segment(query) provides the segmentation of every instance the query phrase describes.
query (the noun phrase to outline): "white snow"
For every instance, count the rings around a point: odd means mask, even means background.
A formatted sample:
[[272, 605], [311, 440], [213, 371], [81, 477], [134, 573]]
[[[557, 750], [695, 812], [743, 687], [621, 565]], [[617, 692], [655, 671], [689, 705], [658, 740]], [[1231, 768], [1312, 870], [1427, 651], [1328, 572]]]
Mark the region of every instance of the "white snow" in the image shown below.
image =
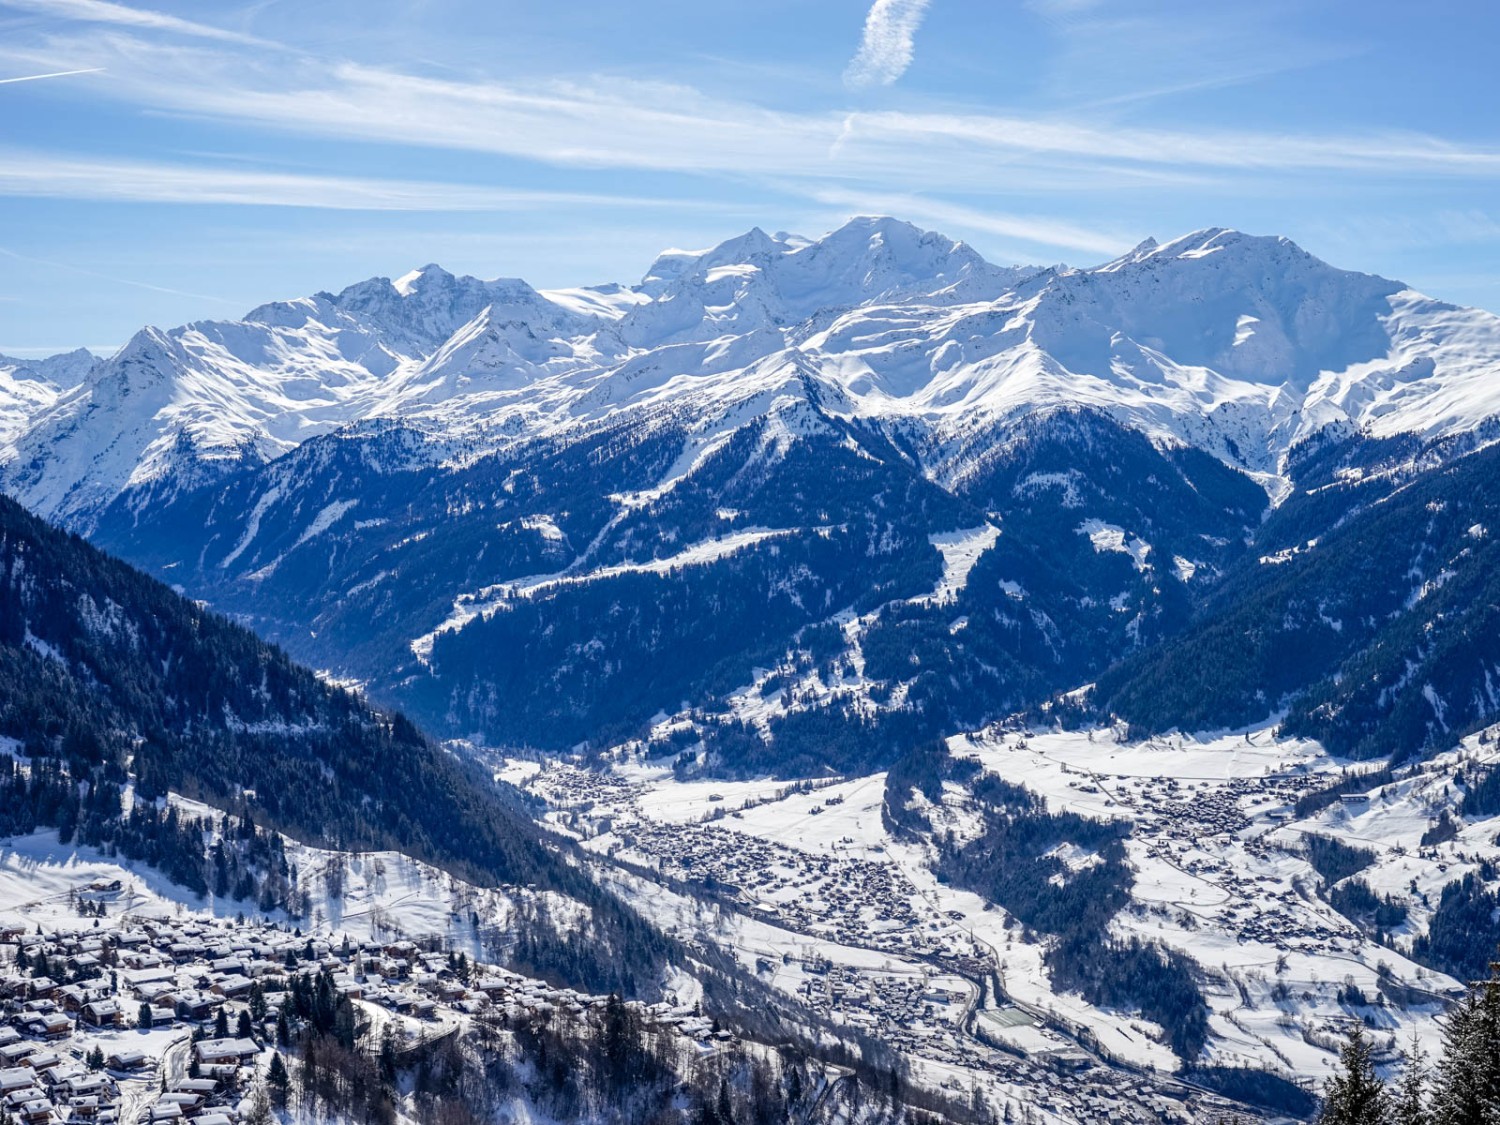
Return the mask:
[[[371, 278], [339, 293], [264, 305], [243, 319], [142, 331], [108, 361], [0, 361], [0, 483], [34, 509], [85, 528], [121, 489], [183, 475], [186, 480], [271, 460], [309, 438], [346, 426], [397, 418], [424, 435], [434, 462], [591, 432], [602, 420], [685, 418], [701, 437], [679, 473], [741, 425], [816, 392], [825, 410], [911, 426], [937, 479], [954, 479], [975, 468], [966, 436], [1042, 409], [1094, 405], [1165, 445], [1195, 445], [1259, 475], [1276, 497], [1284, 494], [1280, 460], [1292, 443], [1326, 426], [1439, 436], [1465, 430], [1500, 412], [1500, 317], [1441, 303], [1383, 279], [1335, 270], [1285, 241], [1212, 228], [1133, 253], [1097, 269], [1004, 269], [986, 263], [968, 247], [889, 219], [857, 219], [817, 241], [753, 231], [708, 250], [663, 254], [642, 284], [539, 292], [517, 280], [478, 281], [427, 265], [392, 282]], [[1043, 472], [1018, 483], [1018, 494], [1060, 488], [1065, 505], [1078, 502], [1077, 481], [1069, 472]]]
[[725, 536], [696, 543], [671, 556], [639, 562], [628, 562], [576, 572], [566, 571], [508, 581], [457, 597], [449, 615], [437, 628], [413, 641], [410, 648], [420, 659], [429, 658], [437, 635], [461, 629], [477, 618], [506, 610], [509, 599], [534, 597], [566, 586], [599, 581], [630, 573], [648, 573], [665, 575], [682, 568], [709, 565], [765, 541], [792, 534], [786, 530], [747, 528]]
[[931, 535], [928, 540], [943, 555], [943, 576], [933, 592], [915, 600], [919, 603], [936, 605], [951, 604], [966, 587], [970, 573], [981, 555], [992, 547], [1000, 535], [999, 529], [988, 523], [979, 527]]
[[1118, 526], [1096, 519], [1089, 519], [1078, 525], [1077, 533], [1088, 537], [1097, 553], [1116, 552], [1129, 555], [1138, 571], [1144, 572], [1150, 569], [1149, 556], [1152, 549], [1150, 545], [1137, 537], [1131, 535]]

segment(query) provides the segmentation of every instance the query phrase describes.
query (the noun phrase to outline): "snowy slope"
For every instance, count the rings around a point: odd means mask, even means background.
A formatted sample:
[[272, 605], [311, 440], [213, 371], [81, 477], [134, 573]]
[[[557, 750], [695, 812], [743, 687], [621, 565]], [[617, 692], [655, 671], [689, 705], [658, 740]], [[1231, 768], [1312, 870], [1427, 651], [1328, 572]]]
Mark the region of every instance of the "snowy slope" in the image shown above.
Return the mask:
[[62, 391], [82, 381], [99, 361], [85, 349], [41, 359], [21, 359], [0, 355], [0, 441], [7, 442], [17, 437], [38, 414], [53, 403]]
[[837, 413], [915, 428], [929, 468], [941, 477], [963, 472], [975, 433], [1024, 412], [1060, 404], [1096, 406], [1163, 442], [1196, 445], [1235, 465], [1274, 474], [1292, 442], [1330, 424], [1436, 436], [1466, 429], [1500, 410], [1500, 317], [1431, 300], [1395, 282], [1332, 268], [1286, 240], [1212, 229], [1138, 249], [1094, 269], [996, 268], [965, 245], [890, 219], [858, 219], [816, 241], [755, 230], [705, 251], [666, 251], [638, 285], [539, 292], [520, 280], [479, 281], [428, 265], [394, 281], [377, 277], [333, 293], [262, 305], [240, 321], [200, 323], [165, 332], [148, 329], [84, 378], [43, 377], [62, 397], [0, 363], [6, 488], [42, 512], [87, 528], [102, 506], [133, 486], [208, 465], [269, 460], [311, 437], [349, 423], [394, 417], [492, 449], [547, 434], [558, 438], [631, 413], [745, 419], [766, 410], [769, 381], [797, 381]]

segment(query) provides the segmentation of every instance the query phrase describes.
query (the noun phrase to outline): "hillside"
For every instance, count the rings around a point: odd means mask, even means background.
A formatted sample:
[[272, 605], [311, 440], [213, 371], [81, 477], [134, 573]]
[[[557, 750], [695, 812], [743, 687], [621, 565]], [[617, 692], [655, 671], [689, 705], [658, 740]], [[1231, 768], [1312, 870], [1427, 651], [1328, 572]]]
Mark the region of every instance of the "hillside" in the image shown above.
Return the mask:
[[[1216, 687], [1178, 700], [1223, 660], [1211, 653], [1181, 677], [1149, 654], [1179, 633], [1252, 608], [1270, 574], [1258, 561], [1326, 535], [1369, 490], [1437, 468], [1482, 443], [1500, 357], [1500, 320], [1433, 301], [1391, 281], [1336, 269], [1286, 241], [1213, 228], [1088, 269], [996, 268], [964, 245], [889, 219], [859, 219], [817, 241], [753, 231], [708, 250], [664, 254], [637, 285], [541, 292], [518, 280], [478, 281], [432, 267], [255, 309], [244, 320], [148, 330], [25, 416], [2, 473], [8, 491], [100, 544], [445, 737], [557, 752], [645, 739], [716, 772], [803, 775], [889, 764], [912, 741], [982, 724], [1099, 679], [1099, 704], [1150, 726], [1258, 721], [1336, 670], [1316, 654], [1358, 652], [1360, 629], [1325, 637], [1320, 621], [1284, 627], [1308, 652], [1242, 684], [1234, 707]], [[1281, 578], [1300, 583], [1302, 559]]]
[[[63, 826], [96, 843], [108, 839], [121, 812], [121, 787], [130, 786], [136, 804], [173, 792], [200, 798], [307, 841], [345, 849], [393, 848], [486, 880], [576, 886], [515, 800], [431, 742], [400, 715], [377, 712], [345, 689], [329, 685], [262, 640], [66, 533], [53, 529], [6, 498], [0, 500], [0, 733], [12, 742], [10, 762], [26, 762], [32, 785], [15, 775], [5, 811], [10, 831], [25, 831], [38, 823]], [[62, 794], [36, 780], [53, 776], [69, 782]]]

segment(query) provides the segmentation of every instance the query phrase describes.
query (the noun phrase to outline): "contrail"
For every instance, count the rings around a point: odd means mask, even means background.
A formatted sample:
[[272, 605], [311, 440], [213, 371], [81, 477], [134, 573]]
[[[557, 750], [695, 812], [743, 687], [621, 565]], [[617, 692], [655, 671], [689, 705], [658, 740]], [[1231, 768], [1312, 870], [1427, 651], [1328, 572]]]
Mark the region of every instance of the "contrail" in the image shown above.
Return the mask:
[[105, 68], [89, 68], [82, 69], [6, 78], [0, 78], [0, 84], [7, 84], [78, 75], [102, 72]]

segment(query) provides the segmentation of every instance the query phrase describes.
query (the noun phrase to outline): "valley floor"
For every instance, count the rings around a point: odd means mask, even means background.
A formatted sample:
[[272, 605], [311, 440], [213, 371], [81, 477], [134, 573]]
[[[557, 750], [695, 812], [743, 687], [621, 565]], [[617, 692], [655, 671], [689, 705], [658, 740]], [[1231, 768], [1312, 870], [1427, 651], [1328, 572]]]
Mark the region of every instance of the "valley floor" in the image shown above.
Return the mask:
[[[949, 1088], [980, 1089], [995, 1104], [1031, 1105], [1064, 1120], [1090, 1121], [1103, 1097], [1117, 1120], [1203, 1113], [1214, 1099], [1170, 1076], [1179, 1066], [1158, 1026], [1054, 988], [1038, 942], [1003, 909], [937, 879], [930, 844], [899, 837], [884, 823], [885, 775], [815, 782], [677, 780], [669, 769], [628, 756], [607, 776], [562, 764], [514, 768], [513, 778], [549, 803], [551, 823], [628, 868], [629, 896], [684, 939], [719, 944], [775, 988], [797, 995], [843, 1024], [875, 1034], [913, 1059], [920, 1073]], [[1299, 820], [1296, 801], [1369, 766], [1337, 761], [1312, 742], [1278, 739], [1271, 729], [1126, 743], [1114, 731], [1046, 732], [995, 728], [949, 740], [949, 751], [1044, 796], [1050, 809], [1133, 823], [1126, 850], [1135, 875], [1130, 904], [1114, 919], [1112, 937], [1155, 941], [1193, 957], [1210, 1010], [1210, 1040], [1199, 1065], [1259, 1068], [1320, 1090], [1351, 1020], [1373, 1026], [1380, 1060], [1390, 1068], [1414, 1034], [1430, 1051], [1438, 1044], [1438, 1017], [1460, 982], [1413, 962], [1405, 953], [1426, 926], [1443, 887], [1497, 852], [1494, 823], [1476, 822], [1447, 844], [1421, 846], [1458, 768], [1500, 761], [1500, 755], [1477, 739], [1370, 793], [1356, 791]], [[1375, 853], [1362, 879], [1407, 907], [1407, 918], [1381, 941], [1329, 905], [1325, 885], [1304, 854], [1308, 835], [1342, 839]], [[940, 805], [924, 808], [935, 829], [961, 840], [977, 833], [977, 814], [951, 782]], [[1062, 857], [1070, 867], [1085, 867], [1096, 858], [1084, 853]]]

